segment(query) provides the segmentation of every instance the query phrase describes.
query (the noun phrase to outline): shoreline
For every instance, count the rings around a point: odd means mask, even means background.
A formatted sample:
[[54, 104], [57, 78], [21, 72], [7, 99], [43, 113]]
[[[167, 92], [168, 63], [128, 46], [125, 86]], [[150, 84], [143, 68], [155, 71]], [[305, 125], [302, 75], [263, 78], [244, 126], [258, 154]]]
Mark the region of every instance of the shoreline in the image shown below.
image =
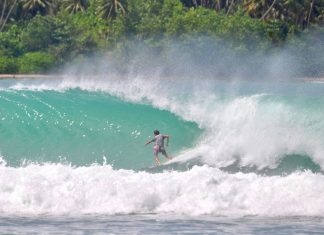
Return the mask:
[[[64, 76], [64, 74], [22, 74], [0, 74], [0, 80], [11, 79], [54, 79], [59, 78]], [[320, 83], [324, 83], [324, 77], [305, 77], [303, 78], [295, 78], [291, 80], [293, 80], [301, 82], [307, 82]]]
[[47, 79], [56, 78], [62, 75], [57, 75], [39, 74], [0, 74], [0, 80], [5, 79]]

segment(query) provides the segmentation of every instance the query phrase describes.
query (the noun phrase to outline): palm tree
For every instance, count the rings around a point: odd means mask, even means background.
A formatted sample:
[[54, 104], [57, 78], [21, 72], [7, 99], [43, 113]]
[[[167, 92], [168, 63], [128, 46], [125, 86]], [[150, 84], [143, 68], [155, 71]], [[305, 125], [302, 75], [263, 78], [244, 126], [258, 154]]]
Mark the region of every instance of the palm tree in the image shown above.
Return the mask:
[[25, 11], [31, 13], [32, 15], [36, 15], [38, 13], [45, 14], [49, 12], [51, 8], [53, 1], [54, 0], [21, 0], [23, 8]]
[[49, 14], [54, 15], [56, 15], [59, 10], [61, 4], [61, 0], [51, 0], [51, 4], [49, 10]]
[[182, 1], [185, 5], [189, 7], [193, 6], [196, 7], [200, 6], [212, 9], [216, 9], [219, 10], [223, 8], [224, 8], [225, 5], [228, 6], [230, 5], [230, 2], [234, 2], [234, 0], [186, 0], [188, 1], [183, 0]]
[[275, 5], [277, 2], [277, 0], [273, 0], [273, 1], [269, 7], [266, 11], [261, 17], [261, 19], [265, 19], [265, 18], [271, 11], [272, 10], [273, 10]]
[[19, 0], [3, 0], [3, 1], [0, 5], [1, 14], [0, 17], [0, 32], [2, 32], [12, 12], [17, 6], [17, 1]]
[[256, 18], [261, 18], [265, 13], [268, 6], [268, 2], [270, 1], [264, 0], [244, 0], [243, 3], [243, 7], [244, 9], [251, 17]]
[[324, 5], [322, 1], [320, 0], [315, 1], [317, 0], [315, 0], [313, 8], [313, 13], [314, 17], [317, 21], [324, 22]]
[[281, 11], [281, 18], [287, 22], [299, 26], [303, 28], [307, 27], [307, 21], [309, 16], [310, 6], [311, 5], [310, 0], [283, 0], [281, 6], [280, 5]]
[[98, 7], [98, 12], [101, 17], [105, 19], [111, 18], [114, 19], [116, 18], [118, 14], [120, 14], [125, 15], [126, 11], [124, 5], [125, 7], [125, 1], [123, 0], [100, 0], [100, 3]]
[[308, 8], [306, 5], [306, 9], [308, 9], [307, 16], [307, 21], [306, 26], [307, 26], [312, 22], [321, 21], [319, 22], [324, 22], [324, 1], [322, 0], [309, 0], [308, 3]]
[[65, 10], [71, 13], [81, 12], [85, 11], [85, 10], [88, 6], [88, 1], [86, 0], [63, 0], [63, 4], [62, 4]]

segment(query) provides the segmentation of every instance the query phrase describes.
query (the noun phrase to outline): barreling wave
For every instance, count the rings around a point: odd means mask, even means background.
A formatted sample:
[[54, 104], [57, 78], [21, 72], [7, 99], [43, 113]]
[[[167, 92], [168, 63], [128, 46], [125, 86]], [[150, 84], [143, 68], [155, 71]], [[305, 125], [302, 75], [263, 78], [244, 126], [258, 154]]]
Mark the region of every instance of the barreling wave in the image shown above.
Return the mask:
[[[218, 82], [211, 80], [151, 79], [142, 77], [127, 79], [113, 79], [73, 78], [69, 77], [61, 80], [47, 81], [24, 82], [12, 85], [11, 89], [53, 90], [62, 91], [73, 89], [79, 89], [96, 92], [103, 92], [128, 102], [145, 104], [149, 104], [160, 110], [165, 110], [178, 116], [184, 121], [194, 122], [203, 131], [196, 142], [191, 148], [187, 148], [179, 153], [173, 162], [185, 162], [192, 161], [219, 167], [225, 167], [235, 164], [244, 167], [251, 166], [260, 169], [277, 167], [286, 156], [307, 156], [314, 164], [324, 168], [324, 115], [321, 111], [324, 107], [324, 100], [320, 94], [323, 89], [316, 85], [294, 84], [280, 84], [234, 83]], [[186, 136], [179, 132], [176, 138], [180, 139]]]

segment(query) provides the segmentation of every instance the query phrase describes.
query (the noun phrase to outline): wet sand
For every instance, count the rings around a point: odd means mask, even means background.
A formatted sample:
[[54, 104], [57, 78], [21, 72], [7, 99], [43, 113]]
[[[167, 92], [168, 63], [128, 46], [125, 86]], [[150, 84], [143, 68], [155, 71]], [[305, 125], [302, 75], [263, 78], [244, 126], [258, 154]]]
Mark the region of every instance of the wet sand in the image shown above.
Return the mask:
[[56, 78], [62, 75], [55, 75], [39, 74], [0, 74], [0, 79], [45, 79]]

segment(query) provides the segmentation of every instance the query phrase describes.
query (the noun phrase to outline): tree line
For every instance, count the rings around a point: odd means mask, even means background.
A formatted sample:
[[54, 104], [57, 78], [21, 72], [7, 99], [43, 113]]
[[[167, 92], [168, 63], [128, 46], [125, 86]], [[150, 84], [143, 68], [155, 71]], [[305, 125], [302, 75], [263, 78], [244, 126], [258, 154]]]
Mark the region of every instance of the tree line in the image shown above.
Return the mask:
[[[117, 50], [129, 53], [129, 49], [134, 41], [142, 43], [157, 50], [163, 47], [171, 40], [186, 42], [191, 48], [193, 42], [198, 49], [200, 41], [196, 38], [206, 37], [215, 39], [212, 43], [221, 39], [225, 45], [238, 53], [244, 53], [252, 50], [263, 52], [279, 48], [286, 44], [297, 45], [305, 48], [300, 36], [309, 37], [316, 42], [309, 50], [319, 51], [323, 49], [324, 0], [1, 0], [0, 5], [0, 72], [17, 72], [24, 73], [45, 72], [58, 67], [72, 60], [81, 60], [88, 56], [101, 51]], [[313, 61], [311, 65], [305, 65], [311, 73], [322, 73], [320, 66], [314, 66]], [[316, 58], [316, 63], [322, 64], [322, 58]], [[304, 58], [306, 64], [311, 62]], [[310, 30], [315, 33], [309, 34]]]
[[[324, 20], [324, 0], [177, 0], [182, 2], [186, 8], [195, 7], [203, 7], [228, 14], [232, 14], [241, 9], [252, 17], [263, 20], [278, 20], [287, 22], [303, 28], [308, 27], [310, 23], [317, 23]], [[130, 0], [44, 0], [4, 0], [0, 3], [1, 17], [0, 19], [1, 25], [0, 31], [2, 31], [9, 20], [17, 20], [29, 16], [34, 16], [38, 13], [42, 15], [56, 15], [60, 10], [64, 10], [70, 13], [83, 12], [91, 5], [95, 5], [97, 15], [105, 19], [115, 19], [119, 15], [125, 15], [127, 11], [127, 6]]]

